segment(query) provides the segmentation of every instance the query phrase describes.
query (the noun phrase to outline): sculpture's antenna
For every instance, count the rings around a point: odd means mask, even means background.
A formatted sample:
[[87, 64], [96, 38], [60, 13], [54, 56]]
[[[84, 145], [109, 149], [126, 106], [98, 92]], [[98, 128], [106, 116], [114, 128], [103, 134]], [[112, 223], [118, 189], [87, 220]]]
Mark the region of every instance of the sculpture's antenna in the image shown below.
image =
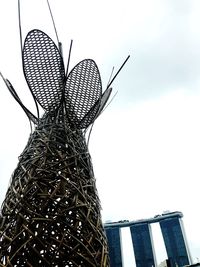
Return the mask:
[[23, 49], [22, 38], [22, 34], [21, 19], [21, 13], [20, 4], [20, 0], [18, 0], [18, 16], [19, 28], [20, 40], [21, 52], [21, 54]]
[[66, 78], [68, 75], [69, 65], [71, 54], [72, 47], [73, 41], [74, 40], [71, 40], [70, 45], [68, 57], [68, 59], [66, 71]]
[[62, 44], [59, 40], [59, 39], [55, 23], [53, 16], [53, 15], [49, 1], [47, 0], [47, 3], [51, 17], [53, 25], [57, 40], [58, 44], [58, 47], [60, 52], [63, 58], [62, 48]]
[[124, 66], [130, 57], [130, 54], [123, 63], [115, 75], [112, 79], [107, 86], [107, 88], [109, 88], [117, 76]]
[[114, 66], [113, 65], [111, 72], [108, 82], [106, 89], [107, 88], [108, 88], [113, 74], [114, 70]]

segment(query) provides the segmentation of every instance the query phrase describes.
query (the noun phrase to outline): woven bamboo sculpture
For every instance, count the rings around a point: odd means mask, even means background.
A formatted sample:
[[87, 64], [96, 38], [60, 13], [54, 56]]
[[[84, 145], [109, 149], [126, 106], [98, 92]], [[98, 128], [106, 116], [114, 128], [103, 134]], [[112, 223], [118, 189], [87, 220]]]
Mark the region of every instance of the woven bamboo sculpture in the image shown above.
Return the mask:
[[59, 50], [53, 41], [43, 32], [39, 30], [31, 30], [25, 40], [22, 52], [23, 69], [26, 80], [37, 105], [40, 104], [45, 111], [42, 117], [35, 116], [24, 106], [12, 85], [6, 78], [4, 80], [10, 92], [23, 109], [30, 120], [35, 126], [35, 130], [31, 135], [23, 152], [20, 156], [18, 165], [14, 172], [4, 201], [2, 205], [0, 217], [0, 266], [35, 266], [98, 267], [108, 267], [109, 263], [107, 243], [100, 215], [100, 204], [96, 188], [92, 165], [85, 137], [86, 130], [94, 121], [104, 108], [112, 90], [107, 87], [103, 94], [99, 71], [95, 62], [89, 58], [78, 63], [69, 74], [65, 74], [63, 59]]

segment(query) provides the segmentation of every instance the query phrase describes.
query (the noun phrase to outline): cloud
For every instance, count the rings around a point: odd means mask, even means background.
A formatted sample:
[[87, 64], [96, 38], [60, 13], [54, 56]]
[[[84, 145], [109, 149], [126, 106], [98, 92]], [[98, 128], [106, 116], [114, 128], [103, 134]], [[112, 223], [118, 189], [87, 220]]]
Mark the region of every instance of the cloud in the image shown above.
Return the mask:
[[[138, 217], [141, 211], [146, 209], [147, 202], [141, 201], [139, 211], [133, 204], [139, 199], [145, 197], [148, 201], [148, 207], [149, 213], [154, 214], [156, 210], [172, 208], [189, 209], [188, 203], [185, 199], [185, 194], [187, 194], [189, 187], [197, 193], [198, 189], [193, 189], [193, 185], [197, 183], [200, 174], [198, 166], [200, 146], [200, 142], [198, 137], [200, 133], [200, 125], [197, 123], [200, 111], [199, 105], [200, 97], [188, 97], [184, 92], [181, 90], [153, 100], [146, 101], [142, 104], [133, 106], [123, 110], [118, 110], [108, 111], [104, 118], [98, 122], [93, 133], [90, 146], [99, 185], [104, 203], [103, 207], [106, 214], [126, 214], [128, 217], [130, 208], [134, 217]], [[170, 191], [171, 192], [170, 199], [162, 197]], [[130, 207], [123, 210], [123, 205], [127, 205]], [[156, 198], [162, 198], [162, 200], [158, 202]]]
[[[123, 55], [130, 51], [131, 57], [124, 71], [114, 85], [117, 89], [123, 102], [138, 101], [163, 95], [167, 92], [172, 92], [178, 88], [183, 87], [190, 92], [198, 93], [200, 85], [199, 73], [200, 65], [200, 54], [199, 50], [200, 42], [200, 35], [197, 29], [196, 9], [199, 8], [193, 2], [183, 1], [180, 5], [179, 1], [163, 1], [162, 5], [158, 5], [149, 11], [149, 16], [140, 12], [142, 23], [138, 25], [134, 23], [128, 27], [129, 34], [123, 35], [120, 45], [116, 47], [114, 54]], [[135, 30], [135, 28], [140, 29], [140, 35]]]

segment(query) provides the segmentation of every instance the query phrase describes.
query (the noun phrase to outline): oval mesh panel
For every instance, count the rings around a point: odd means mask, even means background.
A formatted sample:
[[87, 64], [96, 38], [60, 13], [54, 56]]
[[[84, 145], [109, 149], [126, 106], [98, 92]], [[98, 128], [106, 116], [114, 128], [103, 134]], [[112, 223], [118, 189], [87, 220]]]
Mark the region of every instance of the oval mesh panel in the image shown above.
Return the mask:
[[80, 129], [86, 128], [95, 120], [97, 112], [98, 112], [100, 104], [100, 98], [92, 107], [89, 111], [83, 118], [80, 122], [78, 126], [76, 127]]
[[99, 116], [106, 104], [109, 98], [112, 91], [112, 88], [107, 88], [102, 95], [95, 104], [84, 117], [81, 121], [79, 125], [79, 128], [87, 128], [91, 123], [92, 122]]
[[59, 106], [61, 100], [65, 74], [63, 61], [58, 49], [55, 44], [48, 35], [41, 31], [36, 29], [29, 32], [26, 37], [22, 53], [23, 61], [24, 74], [30, 89], [38, 102], [45, 110], [53, 110]]
[[[89, 59], [85, 59], [77, 64], [72, 70], [69, 74], [67, 78], [65, 90], [65, 98], [68, 115], [71, 122], [80, 128], [84, 128], [90, 124], [93, 120], [94, 116], [89, 116], [88, 119], [90, 120], [85, 120], [85, 123], [80, 124], [80, 123], [84, 117], [101, 97], [102, 89], [102, 85], [100, 75], [98, 68], [96, 64], [93, 60]], [[94, 111], [97, 112], [98, 108], [97, 106]]]

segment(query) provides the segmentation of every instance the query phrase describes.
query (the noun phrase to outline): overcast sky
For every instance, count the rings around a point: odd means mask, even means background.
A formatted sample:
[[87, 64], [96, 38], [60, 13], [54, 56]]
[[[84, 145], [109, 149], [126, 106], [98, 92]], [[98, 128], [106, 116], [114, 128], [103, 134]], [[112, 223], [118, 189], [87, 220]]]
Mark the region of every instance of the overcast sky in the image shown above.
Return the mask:
[[[118, 68], [126, 57], [130, 54], [131, 58], [113, 84], [114, 93], [118, 91], [117, 95], [112, 103], [96, 122], [90, 141], [90, 149], [97, 181], [97, 185], [102, 205], [102, 212], [103, 220], [121, 220], [126, 219], [133, 220], [152, 217], [157, 214], [161, 214], [165, 210], [182, 211], [184, 215], [183, 219], [186, 233], [192, 256], [195, 262], [200, 256], [200, 213], [199, 209], [200, 145], [200, 0], [125, 0], [121, 1], [107, 0], [96, 1], [92, 0], [59, 0], [50, 2], [52, 7], [59, 37], [63, 44], [64, 55], [67, 60], [70, 39], [74, 40], [70, 68], [84, 58], [91, 58], [95, 60], [99, 67], [104, 88], [106, 87], [112, 67]], [[0, 80], [0, 119], [1, 123], [0, 142], [0, 202], [2, 202], [7, 189], [10, 177], [17, 163], [17, 159], [26, 144], [30, 131], [28, 120], [9, 94], [3, 82]], [[34, 112], [34, 106], [22, 72], [18, 24], [17, 1], [12, 0], [0, 1], [0, 70], [5, 77], [9, 78], [25, 104]], [[29, 30], [36, 28], [43, 30], [56, 41], [55, 35], [45, 0], [21, 0], [23, 39]], [[154, 225], [156, 253], [158, 263], [164, 260], [166, 256], [163, 249], [158, 227]], [[125, 267], [132, 266], [132, 250], [128, 245], [131, 239], [127, 228], [123, 232], [123, 239], [126, 244], [125, 255]]]

